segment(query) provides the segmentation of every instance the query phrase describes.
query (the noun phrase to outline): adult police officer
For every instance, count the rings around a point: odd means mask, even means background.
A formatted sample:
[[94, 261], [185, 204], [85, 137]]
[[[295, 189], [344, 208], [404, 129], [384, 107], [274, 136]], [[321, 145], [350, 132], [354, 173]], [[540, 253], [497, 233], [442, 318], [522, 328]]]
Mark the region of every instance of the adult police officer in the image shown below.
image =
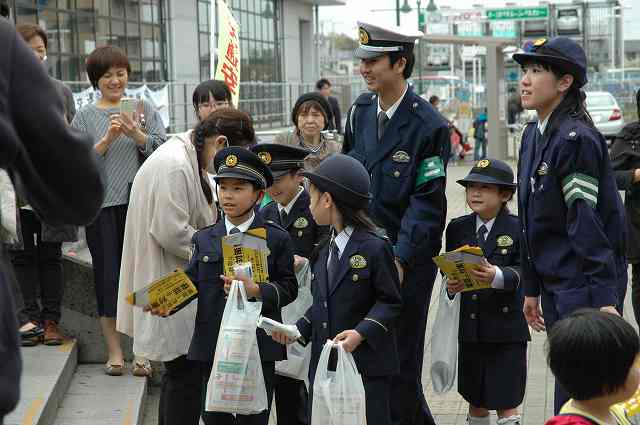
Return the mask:
[[372, 201], [369, 209], [373, 219], [385, 229], [394, 246], [396, 265], [402, 286], [403, 308], [398, 325], [398, 341], [401, 373], [392, 382], [392, 420], [394, 424], [434, 424], [433, 419], [425, 399], [421, 382], [424, 341], [428, 310], [436, 269], [431, 258], [439, 253], [446, 214], [445, 181], [446, 156], [449, 133], [447, 123], [431, 105], [413, 92], [406, 81], [411, 75], [415, 59], [413, 48], [417, 39], [423, 36], [420, 32], [405, 33], [398, 28], [384, 28], [366, 23], [359, 23], [359, 46], [354, 55], [361, 60], [360, 71], [370, 92], [362, 94], [351, 108], [347, 119], [343, 151], [357, 159], [365, 166], [371, 176]]
[[[518, 198], [523, 237], [522, 266], [525, 294], [524, 312], [529, 325], [538, 331], [552, 326], [558, 320], [581, 307], [593, 307], [616, 313], [615, 307], [621, 307], [626, 289], [626, 262], [624, 256], [624, 213], [604, 138], [595, 128], [584, 106], [585, 95], [581, 89], [587, 81], [586, 57], [582, 48], [570, 39], [562, 37], [538, 40], [513, 57], [522, 67], [521, 93], [523, 108], [537, 110], [539, 122], [528, 123], [523, 133], [520, 153]], [[556, 384], [555, 409], [556, 414], [567, 399], [566, 394]], [[539, 297], [542, 301], [544, 320], [539, 305]]]

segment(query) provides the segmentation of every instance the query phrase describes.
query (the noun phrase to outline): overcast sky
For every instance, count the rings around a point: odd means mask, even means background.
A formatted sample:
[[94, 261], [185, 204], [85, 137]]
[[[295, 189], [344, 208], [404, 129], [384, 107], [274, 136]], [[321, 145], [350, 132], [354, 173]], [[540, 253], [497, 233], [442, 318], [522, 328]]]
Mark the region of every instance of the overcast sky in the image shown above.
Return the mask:
[[[386, 22], [395, 24], [395, 0], [347, 0], [347, 6], [328, 6], [320, 7], [320, 19], [322, 28], [325, 33], [334, 31], [356, 36], [356, 23], [359, 19], [382, 23]], [[625, 39], [640, 39], [640, 0], [623, 0], [625, 5], [624, 16], [625, 23], [624, 27]], [[482, 4], [486, 7], [504, 7], [505, 0], [435, 0], [436, 6], [449, 6], [453, 8], [472, 8], [474, 4]], [[401, 25], [413, 25], [417, 28], [417, 19], [416, 0], [409, 0], [409, 4], [414, 9], [408, 14], [401, 14]], [[522, 5], [538, 5], [538, 0], [509, 0]], [[422, 9], [428, 5], [429, 0], [422, 0], [421, 5]], [[560, 0], [553, 3], [571, 3], [566, 0]], [[385, 11], [374, 11], [377, 9], [392, 9]], [[401, 6], [404, 0], [400, 2]]]

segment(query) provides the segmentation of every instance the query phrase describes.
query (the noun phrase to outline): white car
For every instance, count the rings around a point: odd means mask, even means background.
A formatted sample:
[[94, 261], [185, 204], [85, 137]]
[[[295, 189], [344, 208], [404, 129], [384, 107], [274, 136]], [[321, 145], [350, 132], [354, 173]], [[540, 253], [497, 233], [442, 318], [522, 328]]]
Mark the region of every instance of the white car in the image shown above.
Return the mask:
[[580, 34], [580, 24], [578, 10], [571, 8], [567, 9], [559, 9], [557, 12], [556, 26], [558, 35], [575, 34]]
[[608, 140], [614, 137], [625, 125], [621, 109], [613, 95], [608, 92], [586, 92], [586, 107], [593, 120], [596, 127]]

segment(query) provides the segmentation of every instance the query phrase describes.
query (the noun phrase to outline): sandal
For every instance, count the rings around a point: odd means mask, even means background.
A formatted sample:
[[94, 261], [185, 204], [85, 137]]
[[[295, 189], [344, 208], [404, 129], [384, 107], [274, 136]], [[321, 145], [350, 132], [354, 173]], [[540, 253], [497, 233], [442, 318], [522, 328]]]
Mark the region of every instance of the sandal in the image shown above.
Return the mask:
[[151, 377], [153, 373], [153, 369], [149, 361], [145, 360], [146, 361], [140, 362], [135, 361], [132, 371], [132, 375], [139, 377]]
[[106, 364], [105, 367], [105, 374], [111, 376], [122, 376], [124, 372], [124, 365], [112, 364]]

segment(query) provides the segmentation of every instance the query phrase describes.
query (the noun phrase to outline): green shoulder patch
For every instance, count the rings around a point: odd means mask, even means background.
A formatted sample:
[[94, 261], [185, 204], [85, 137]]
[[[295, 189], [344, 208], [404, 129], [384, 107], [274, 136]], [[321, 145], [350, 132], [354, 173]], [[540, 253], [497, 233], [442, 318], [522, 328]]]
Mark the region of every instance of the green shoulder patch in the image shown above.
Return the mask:
[[440, 177], [445, 177], [445, 170], [444, 165], [440, 157], [435, 156], [426, 159], [421, 162], [418, 169], [415, 186], [416, 188], [423, 184]]

